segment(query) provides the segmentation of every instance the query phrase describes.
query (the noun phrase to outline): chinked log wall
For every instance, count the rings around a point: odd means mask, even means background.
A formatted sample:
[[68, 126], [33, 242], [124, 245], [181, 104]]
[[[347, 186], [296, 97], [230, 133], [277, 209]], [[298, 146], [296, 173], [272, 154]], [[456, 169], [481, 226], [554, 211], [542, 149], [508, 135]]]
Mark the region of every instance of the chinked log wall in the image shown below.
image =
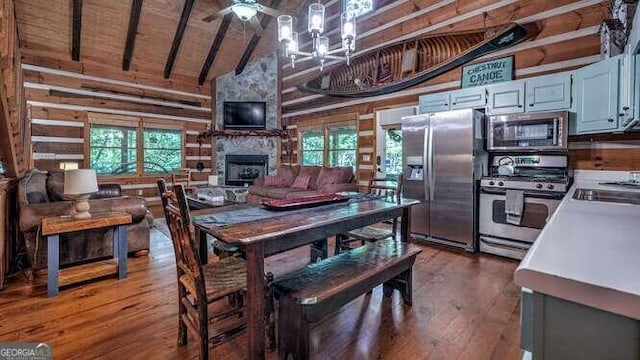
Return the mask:
[[[211, 144], [203, 144], [200, 154], [196, 138], [211, 122], [211, 93], [209, 87], [197, 87], [195, 81], [190, 84], [182, 84], [162, 79], [152, 82], [138, 83], [135, 77], [124, 77], [122, 72], [98, 71], [99, 66], [92, 72], [86, 74], [31, 65], [23, 65], [24, 81], [32, 133], [33, 167], [42, 170], [57, 169], [61, 161], [77, 161], [81, 167], [89, 167], [88, 141], [89, 113], [99, 113], [101, 118], [128, 116], [157, 123], [162, 122], [181, 127], [184, 131], [183, 158], [183, 167], [194, 169], [192, 180], [197, 184], [206, 184], [211, 171]], [[159, 176], [106, 176], [100, 178], [99, 182], [118, 182], [126, 195], [144, 196], [155, 215], [161, 214], [156, 182]], [[205, 171], [196, 171], [196, 165], [200, 159], [205, 163]]]
[[[608, 1], [594, 0], [498, 0], [460, 1], [451, 0], [429, 1], [415, 1], [398, 0], [386, 2], [377, 10], [359, 19], [357, 49], [364, 51], [385, 46], [398, 40], [428, 33], [433, 34], [468, 30], [499, 25], [514, 21], [523, 23], [536, 22], [541, 31], [536, 38], [481, 59], [487, 59], [515, 55], [516, 79], [576, 69], [600, 60], [600, 39], [598, 34], [599, 24], [608, 16]], [[460, 88], [461, 69], [457, 69], [437, 77], [415, 87], [386, 95], [360, 99], [345, 99], [309, 94], [298, 90], [296, 86], [318, 75], [319, 71], [313, 62], [297, 64], [294, 69], [289, 65], [283, 65], [282, 105], [283, 109], [283, 124], [293, 126], [301, 122], [349, 113], [359, 114], [358, 180], [363, 187], [373, 174], [375, 157], [375, 111], [387, 108], [416, 105], [420, 95]], [[573, 157], [580, 156], [580, 160], [572, 161], [578, 168], [618, 169], [631, 167], [631, 163], [622, 161], [632, 151], [639, 151], [631, 146], [611, 152], [584, 150], [584, 144], [571, 152]], [[340, 12], [341, 1], [328, 1], [328, 19], [333, 19]], [[309, 34], [301, 28], [301, 50], [309, 46]], [[338, 32], [334, 31], [331, 43], [337, 43]], [[621, 159], [598, 160], [600, 155]], [[634, 152], [632, 158], [638, 158], [638, 154]]]

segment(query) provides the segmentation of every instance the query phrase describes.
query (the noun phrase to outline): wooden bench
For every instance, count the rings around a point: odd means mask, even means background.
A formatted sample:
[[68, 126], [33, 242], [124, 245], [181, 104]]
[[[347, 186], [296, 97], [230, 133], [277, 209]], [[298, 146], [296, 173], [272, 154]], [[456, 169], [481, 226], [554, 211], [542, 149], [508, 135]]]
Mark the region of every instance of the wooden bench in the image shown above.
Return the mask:
[[422, 250], [417, 246], [392, 240], [385, 240], [363, 246], [308, 266], [277, 279], [274, 286], [279, 302], [278, 337], [278, 349], [280, 359], [287, 359], [290, 355], [295, 359], [308, 359], [310, 355], [310, 331], [314, 324], [340, 309], [343, 305], [368, 292], [380, 284], [384, 284], [384, 294], [389, 297], [394, 289], [399, 289], [405, 304], [411, 306], [412, 302], [412, 267], [417, 256]]

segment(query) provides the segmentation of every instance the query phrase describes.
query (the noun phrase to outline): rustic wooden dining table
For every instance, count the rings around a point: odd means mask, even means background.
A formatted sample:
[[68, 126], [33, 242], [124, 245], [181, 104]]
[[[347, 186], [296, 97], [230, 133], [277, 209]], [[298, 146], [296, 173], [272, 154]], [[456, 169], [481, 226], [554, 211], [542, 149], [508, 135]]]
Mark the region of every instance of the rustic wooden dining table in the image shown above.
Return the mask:
[[[412, 206], [418, 204], [417, 200], [402, 199], [400, 203], [383, 201], [379, 199], [373, 199], [308, 209], [278, 212], [265, 216], [259, 216], [265, 210], [260, 207], [243, 204], [193, 211], [192, 220], [196, 230], [196, 237], [200, 242], [201, 261], [205, 261], [208, 256], [206, 241], [207, 233], [216, 239], [237, 247], [246, 254], [247, 276], [247, 315], [248, 359], [265, 359], [265, 309], [264, 266], [266, 257], [297, 248], [334, 235], [395, 218], [401, 218], [400, 231], [400, 240], [406, 242], [410, 242], [410, 212]], [[243, 214], [253, 214], [253, 219], [250, 215], [243, 219]]]

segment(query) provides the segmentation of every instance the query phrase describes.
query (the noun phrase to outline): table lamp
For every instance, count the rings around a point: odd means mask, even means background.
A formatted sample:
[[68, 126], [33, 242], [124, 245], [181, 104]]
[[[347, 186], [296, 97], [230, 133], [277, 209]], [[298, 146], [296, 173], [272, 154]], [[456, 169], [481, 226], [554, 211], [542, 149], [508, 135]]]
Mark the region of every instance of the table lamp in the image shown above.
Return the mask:
[[74, 216], [75, 219], [87, 219], [91, 218], [91, 214], [89, 212], [90, 206], [88, 202], [90, 195], [98, 190], [97, 179], [95, 170], [91, 169], [74, 169], [74, 170], [65, 170], [64, 193], [75, 199], [75, 207], [76, 213]]

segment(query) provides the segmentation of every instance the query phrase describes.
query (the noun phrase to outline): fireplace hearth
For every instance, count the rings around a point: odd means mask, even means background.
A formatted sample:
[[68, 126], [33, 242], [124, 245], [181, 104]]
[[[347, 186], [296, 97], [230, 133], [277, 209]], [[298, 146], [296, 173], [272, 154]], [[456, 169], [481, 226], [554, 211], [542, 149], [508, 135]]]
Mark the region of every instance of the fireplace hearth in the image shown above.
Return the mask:
[[268, 155], [242, 155], [230, 154], [225, 156], [225, 185], [240, 186], [249, 185], [253, 184], [254, 180], [258, 177], [267, 175], [268, 171]]

